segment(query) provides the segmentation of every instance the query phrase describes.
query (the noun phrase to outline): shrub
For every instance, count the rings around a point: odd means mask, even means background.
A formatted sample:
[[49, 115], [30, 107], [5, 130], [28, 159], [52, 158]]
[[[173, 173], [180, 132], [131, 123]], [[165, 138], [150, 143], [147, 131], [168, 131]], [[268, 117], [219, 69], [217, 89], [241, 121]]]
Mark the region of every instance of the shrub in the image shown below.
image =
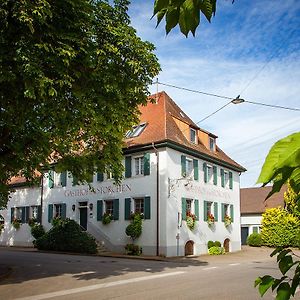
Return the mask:
[[28, 223], [29, 226], [32, 227], [37, 224], [37, 219], [35, 218], [29, 218]]
[[142, 251], [142, 248], [137, 245], [132, 244], [128, 244], [125, 246], [126, 254], [133, 255], [140, 255]]
[[262, 243], [261, 234], [257, 233], [253, 233], [247, 237], [247, 245], [255, 247], [261, 247]]
[[223, 247], [211, 246], [213, 247], [209, 248], [209, 255], [220, 255], [225, 254], [225, 249]]
[[261, 236], [262, 240], [262, 244], [268, 246], [273, 247], [284, 246], [282, 247], [291, 246], [298, 246], [298, 237], [300, 234], [300, 220], [295, 216], [289, 213], [282, 208], [271, 208], [266, 210], [264, 214], [263, 213]]
[[102, 218], [102, 223], [105, 225], [109, 224], [113, 219], [113, 216], [112, 215], [108, 213], [104, 213], [104, 214]]
[[131, 222], [126, 228], [125, 232], [127, 236], [130, 236], [133, 241], [139, 237], [141, 235], [142, 231], [142, 216], [138, 213], [134, 213], [131, 218]]
[[213, 241], [210, 240], [210, 242], [209, 240], [207, 245], [209, 250], [210, 248], [215, 246], [216, 247], [221, 247], [221, 243], [218, 241], [213, 242]]
[[215, 245], [215, 243], [214, 242], [210, 240], [209, 242], [208, 240], [208, 245], [207, 243], [208, 249], [209, 249]]
[[82, 232], [80, 225], [73, 220], [67, 219], [65, 220], [61, 220], [58, 224], [54, 226], [45, 234], [36, 240], [35, 245], [40, 250], [46, 250], [61, 251], [83, 253], [88, 253], [93, 254], [97, 252], [97, 246], [95, 240], [91, 235], [86, 232]]
[[45, 234], [45, 231], [43, 226], [39, 224], [34, 224], [36, 225], [31, 226], [31, 233], [34, 238], [37, 239], [41, 237]]

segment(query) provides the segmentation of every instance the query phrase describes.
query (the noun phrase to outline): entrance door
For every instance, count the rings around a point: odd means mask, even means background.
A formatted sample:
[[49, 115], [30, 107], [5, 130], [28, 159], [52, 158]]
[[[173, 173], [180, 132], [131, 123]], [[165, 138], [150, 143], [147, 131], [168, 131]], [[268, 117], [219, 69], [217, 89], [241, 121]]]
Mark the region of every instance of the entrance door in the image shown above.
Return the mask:
[[190, 240], [190, 241], [187, 242], [185, 246], [185, 256], [192, 255], [194, 255], [194, 242]]
[[81, 227], [85, 230], [87, 230], [87, 207], [83, 207], [79, 208], [80, 210], [80, 223]]
[[249, 235], [249, 227], [241, 227], [241, 241], [242, 245], [246, 245], [248, 243], [246, 243], [248, 235]]

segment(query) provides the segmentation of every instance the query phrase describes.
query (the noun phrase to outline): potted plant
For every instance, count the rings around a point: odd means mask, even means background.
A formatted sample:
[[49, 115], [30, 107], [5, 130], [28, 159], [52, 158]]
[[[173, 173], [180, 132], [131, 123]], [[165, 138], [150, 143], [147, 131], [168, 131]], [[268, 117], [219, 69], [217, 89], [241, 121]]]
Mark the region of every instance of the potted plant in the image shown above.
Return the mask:
[[226, 214], [224, 218], [224, 223], [225, 227], [228, 227], [232, 222], [232, 220], [230, 216]]
[[215, 219], [213, 215], [214, 214], [208, 213], [207, 218], [207, 222], [209, 226], [213, 225], [215, 223]]
[[113, 219], [113, 218], [112, 214], [108, 213], [105, 212], [103, 215], [102, 219], [102, 223], [105, 225], [109, 224]]
[[34, 218], [29, 218], [28, 223], [29, 226], [32, 227], [36, 225], [37, 223], [37, 219], [33, 217]]
[[22, 223], [21, 224], [21, 219], [15, 218], [14, 217], [12, 224], [14, 228], [18, 230], [20, 227]]
[[190, 213], [192, 212], [187, 212], [186, 217], [186, 223], [188, 227], [190, 230], [194, 230], [195, 228], [196, 222], [196, 218], [195, 214]]

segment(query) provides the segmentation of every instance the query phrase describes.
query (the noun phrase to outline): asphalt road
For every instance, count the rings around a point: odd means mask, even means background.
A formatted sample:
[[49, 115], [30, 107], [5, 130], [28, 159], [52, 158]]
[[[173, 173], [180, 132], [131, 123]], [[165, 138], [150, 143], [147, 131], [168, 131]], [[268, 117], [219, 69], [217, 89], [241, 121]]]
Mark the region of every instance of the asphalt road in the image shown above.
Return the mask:
[[[11, 250], [0, 248], [0, 264], [9, 266], [12, 270], [8, 277], [0, 280], [0, 299], [19, 299], [26, 300], [53, 299], [196, 299], [261, 299], [257, 290], [252, 286], [256, 277], [267, 274], [279, 275], [275, 260], [269, 257], [270, 250], [262, 252], [242, 252], [219, 257], [211, 257], [205, 256], [195, 259], [164, 261], [155, 261], [105, 257], [101, 257], [44, 253], [27, 251]], [[263, 299], [275, 299], [274, 295], [269, 293]]]

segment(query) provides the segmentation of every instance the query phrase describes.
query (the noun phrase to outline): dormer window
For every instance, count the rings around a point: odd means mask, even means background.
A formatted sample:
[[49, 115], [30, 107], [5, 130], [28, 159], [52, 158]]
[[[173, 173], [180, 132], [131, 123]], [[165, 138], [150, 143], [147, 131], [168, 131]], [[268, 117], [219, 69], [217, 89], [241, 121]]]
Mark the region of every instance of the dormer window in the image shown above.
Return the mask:
[[209, 146], [211, 151], [215, 151], [216, 147], [215, 140], [215, 138], [210, 137], [209, 140]]
[[190, 142], [194, 144], [198, 143], [197, 142], [196, 137], [196, 130], [192, 128], [190, 128]]
[[133, 126], [132, 130], [131, 130], [127, 132], [125, 137], [128, 138], [136, 137], [140, 135], [143, 131], [145, 128], [147, 124], [148, 123], [141, 123], [141, 124], [134, 126]]

